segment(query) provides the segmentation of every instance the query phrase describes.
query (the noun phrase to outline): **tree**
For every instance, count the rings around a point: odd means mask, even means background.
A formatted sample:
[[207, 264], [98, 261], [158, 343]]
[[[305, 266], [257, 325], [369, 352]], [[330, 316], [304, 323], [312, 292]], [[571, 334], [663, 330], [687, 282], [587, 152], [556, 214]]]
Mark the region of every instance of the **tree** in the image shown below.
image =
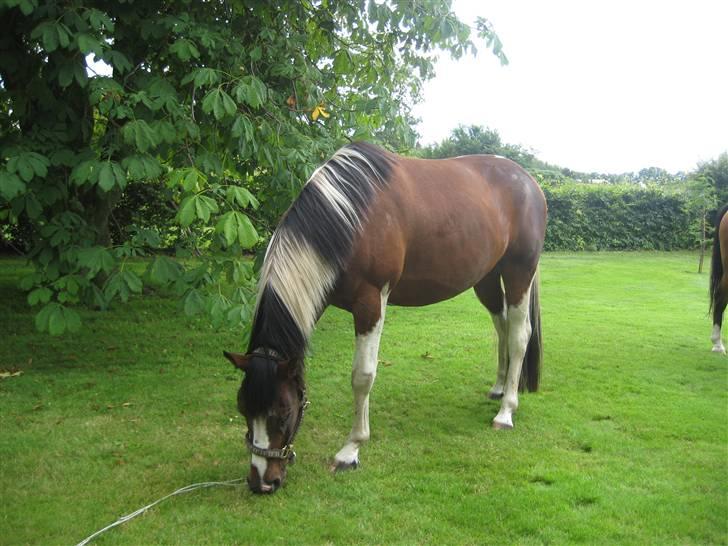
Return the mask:
[[491, 154], [502, 155], [517, 162], [525, 167], [533, 166], [537, 162], [539, 166], [546, 165], [537, 161], [532, 153], [517, 145], [503, 143], [497, 130], [475, 125], [466, 126], [460, 125], [452, 131], [451, 135], [441, 142], [424, 148], [420, 151], [420, 155], [427, 158], [443, 158], [474, 154]]
[[717, 158], [699, 165], [697, 172], [697, 176], [702, 176], [712, 181], [715, 197], [717, 201], [715, 208], [712, 213], [717, 213], [717, 209], [728, 203], [728, 152], [723, 152]]
[[686, 203], [688, 212], [692, 219], [690, 230], [695, 242], [699, 244], [700, 250], [698, 269], [698, 273], [702, 273], [704, 261], [706, 243], [708, 239], [710, 227], [710, 214], [715, 208], [717, 203], [714, 182], [707, 175], [697, 174], [688, 180], [682, 191], [686, 197]]
[[[83, 1], [0, 0], [0, 219], [8, 225], [22, 226], [31, 240], [30, 254], [35, 271], [21, 282], [31, 305], [40, 305], [36, 326], [55, 335], [81, 325], [73, 304], [85, 303], [102, 308], [140, 293], [145, 283], [170, 287], [178, 293], [188, 314], [209, 310], [215, 323], [248, 321], [255, 276], [243, 253], [260, 248], [279, 215], [286, 209], [312, 170], [348, 139], [370, 139], [401, 149], [414, 144], [409, 107], [419, 95], [422, 82], [433, 75], [433, 60], [438, 49], [457, 57], [475, 49], [470, 28], [452, 14], [449, 0], [393, 0], [389, 2], [337, 0], [261, 0]], [[109, 220], [114, 209], [140, 184], [171, 207], [174, 222], [163, 240], [156, 226], [131, 224], [122, 240], [112, 241]], [[500, 42], [485, 20], [477, 21], [478, 33], [505, 63]], [[130, 261], [172, 243], [174, 255], [155, 255], [142, 274]]]

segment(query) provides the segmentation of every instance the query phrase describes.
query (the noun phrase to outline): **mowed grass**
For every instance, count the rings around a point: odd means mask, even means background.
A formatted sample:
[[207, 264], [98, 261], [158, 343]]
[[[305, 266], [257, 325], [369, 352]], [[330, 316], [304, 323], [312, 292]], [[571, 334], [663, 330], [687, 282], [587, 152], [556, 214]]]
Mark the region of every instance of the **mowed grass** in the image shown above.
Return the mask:
[[[324, 315], [313, 338], [307, 369], [310, 406], [297, 441], [298, 461], [290, 470], [286, 486], [273, 496], [253, 496], [245, 486], [203, 490], [171, 498], [140, 517], [97, 538], [97, 544], [719, 544], [728, 542], [728, 358], [710, 353], [710, 321], [706, 314], [707, 274], [695, 274], [697, 256], [686, 253], [545, 254], [540, 266], [545, 360], [540, 393], [522, 395], [514, 431], [494, 431], [489, 427], [499, 405], [485, 396], [495, 376], [495, 340], [489, 317], [470, 291], [451, 301], [420, 309], [388, 307], [378, 375], [371, 398], [372, 439], [362, 450], [359, 470], [333, 475], [327, 466], [349, 432], [351, 420], [350, 364], [353, 348], [351, 316], [332, 307]], [[32, 316], [16, 286], [23, 262], [0, 261], [0, 368], [24, 373], [0, 381], [0, 542], [4, 544], [74, 544], [111, 521], [192, 482], [234, 479], [246, 475], [250, 458], [243, 444], [244, 423], [234, 407], [239, 374], [222, 357], [221, 350], [242, 350], [239, 331], [213, 331], [204, 321], [186, 318], [174, 301], [151, 294], [110, 312], [84, 312], [85, 330], [59, 339], [35, 333]]]

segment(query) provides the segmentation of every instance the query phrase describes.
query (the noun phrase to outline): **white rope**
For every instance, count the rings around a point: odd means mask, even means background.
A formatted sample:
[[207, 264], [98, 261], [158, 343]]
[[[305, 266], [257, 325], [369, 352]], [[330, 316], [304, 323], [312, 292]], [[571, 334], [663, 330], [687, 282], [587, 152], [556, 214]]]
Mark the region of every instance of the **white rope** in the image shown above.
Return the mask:
[[127, 515], [121, 517], [113, 523], [96, 532], [77, 544], [77, 546], [84, 546], [101, 534], [112, 528], [122, 524], [143, 513], [154, 506], [167, 499], [176, 495], [189, 492], [197, 489], [218, 486], [228, 486], [233, 487], [245, 481], [245, 477], [233, 480], [221, 482], [205, 482], [192, 484], [181, 488]]

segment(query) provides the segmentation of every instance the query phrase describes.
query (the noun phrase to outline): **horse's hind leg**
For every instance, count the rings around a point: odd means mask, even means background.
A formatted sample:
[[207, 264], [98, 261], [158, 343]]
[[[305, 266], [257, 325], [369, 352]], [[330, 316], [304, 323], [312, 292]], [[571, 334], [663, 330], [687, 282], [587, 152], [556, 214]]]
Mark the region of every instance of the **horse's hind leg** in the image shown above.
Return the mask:
[[531, 334], [531, 325], [529, 313], [530, 295], [535, 272], [535, 265], [531, 268], [522, 264], [510, 267], [506, 265], [503, 269], [503, 282], [505, 287], [507, 328], [508, 366], [505, 382], [505, 386], [500, 409], [493, 421], [493, 427], [497, 429], [508, 429], [513, 428], [513, 414], [518, 406], [518, 392], [522, 366]]
[[382, 332], [388, 295], [388, 285], [380, 291], [373, 287], [364, 290], [352, 307], [355, 325], [356, 343], [351, 382], [354, 398], [354, 414], [352, 428], [346, 443], [335, 456], [333, 470], [343, 470], [357, 467], [359, 463], [358, 455], [361, 444], [370, 438], [369, 420], [369, 394], [375, 379], [377, 371], [379, 344]]
[[478, 283], [474, 287], [476, 294], [483, 305], [488, 309], [495, 328], [498, 340], [498, 365], [496, 381], [487, 396], [492, 399], [502, 399], [508, 366], [508, 342], [506, 305], [499, 270], [494, 270]]
[[713, 344], [712, 351], [715, 352], [725, 354], [726, 350], [721, 338], [721, 331], [724, 312], [728, 301], [728, 279], [726, 275], [723, 276], [715, 297], [713, 309], [713, 329], [711, 339]]

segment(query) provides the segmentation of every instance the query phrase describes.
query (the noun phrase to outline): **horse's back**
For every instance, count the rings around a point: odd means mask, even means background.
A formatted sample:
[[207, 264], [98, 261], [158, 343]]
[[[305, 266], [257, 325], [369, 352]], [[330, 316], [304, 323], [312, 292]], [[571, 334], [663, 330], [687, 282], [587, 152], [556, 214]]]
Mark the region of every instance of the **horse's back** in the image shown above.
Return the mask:
[[481, 155], [438, 160], [411, 159], [392, 155], [393, 164], [387, 186], [374, 200], [368, 224], [359, 240], [353, 262], [354, 268], [368, 275], [376, 285], [389, 284], [391, 291], [389, 302], [402, 305], [424, 305], [448, 299], [475, 285], [507, 255], [526, 254], [538, 260], [545, 230], [546, 206], [542, 191], [530, 175], [514, 162], [497, 156]]

